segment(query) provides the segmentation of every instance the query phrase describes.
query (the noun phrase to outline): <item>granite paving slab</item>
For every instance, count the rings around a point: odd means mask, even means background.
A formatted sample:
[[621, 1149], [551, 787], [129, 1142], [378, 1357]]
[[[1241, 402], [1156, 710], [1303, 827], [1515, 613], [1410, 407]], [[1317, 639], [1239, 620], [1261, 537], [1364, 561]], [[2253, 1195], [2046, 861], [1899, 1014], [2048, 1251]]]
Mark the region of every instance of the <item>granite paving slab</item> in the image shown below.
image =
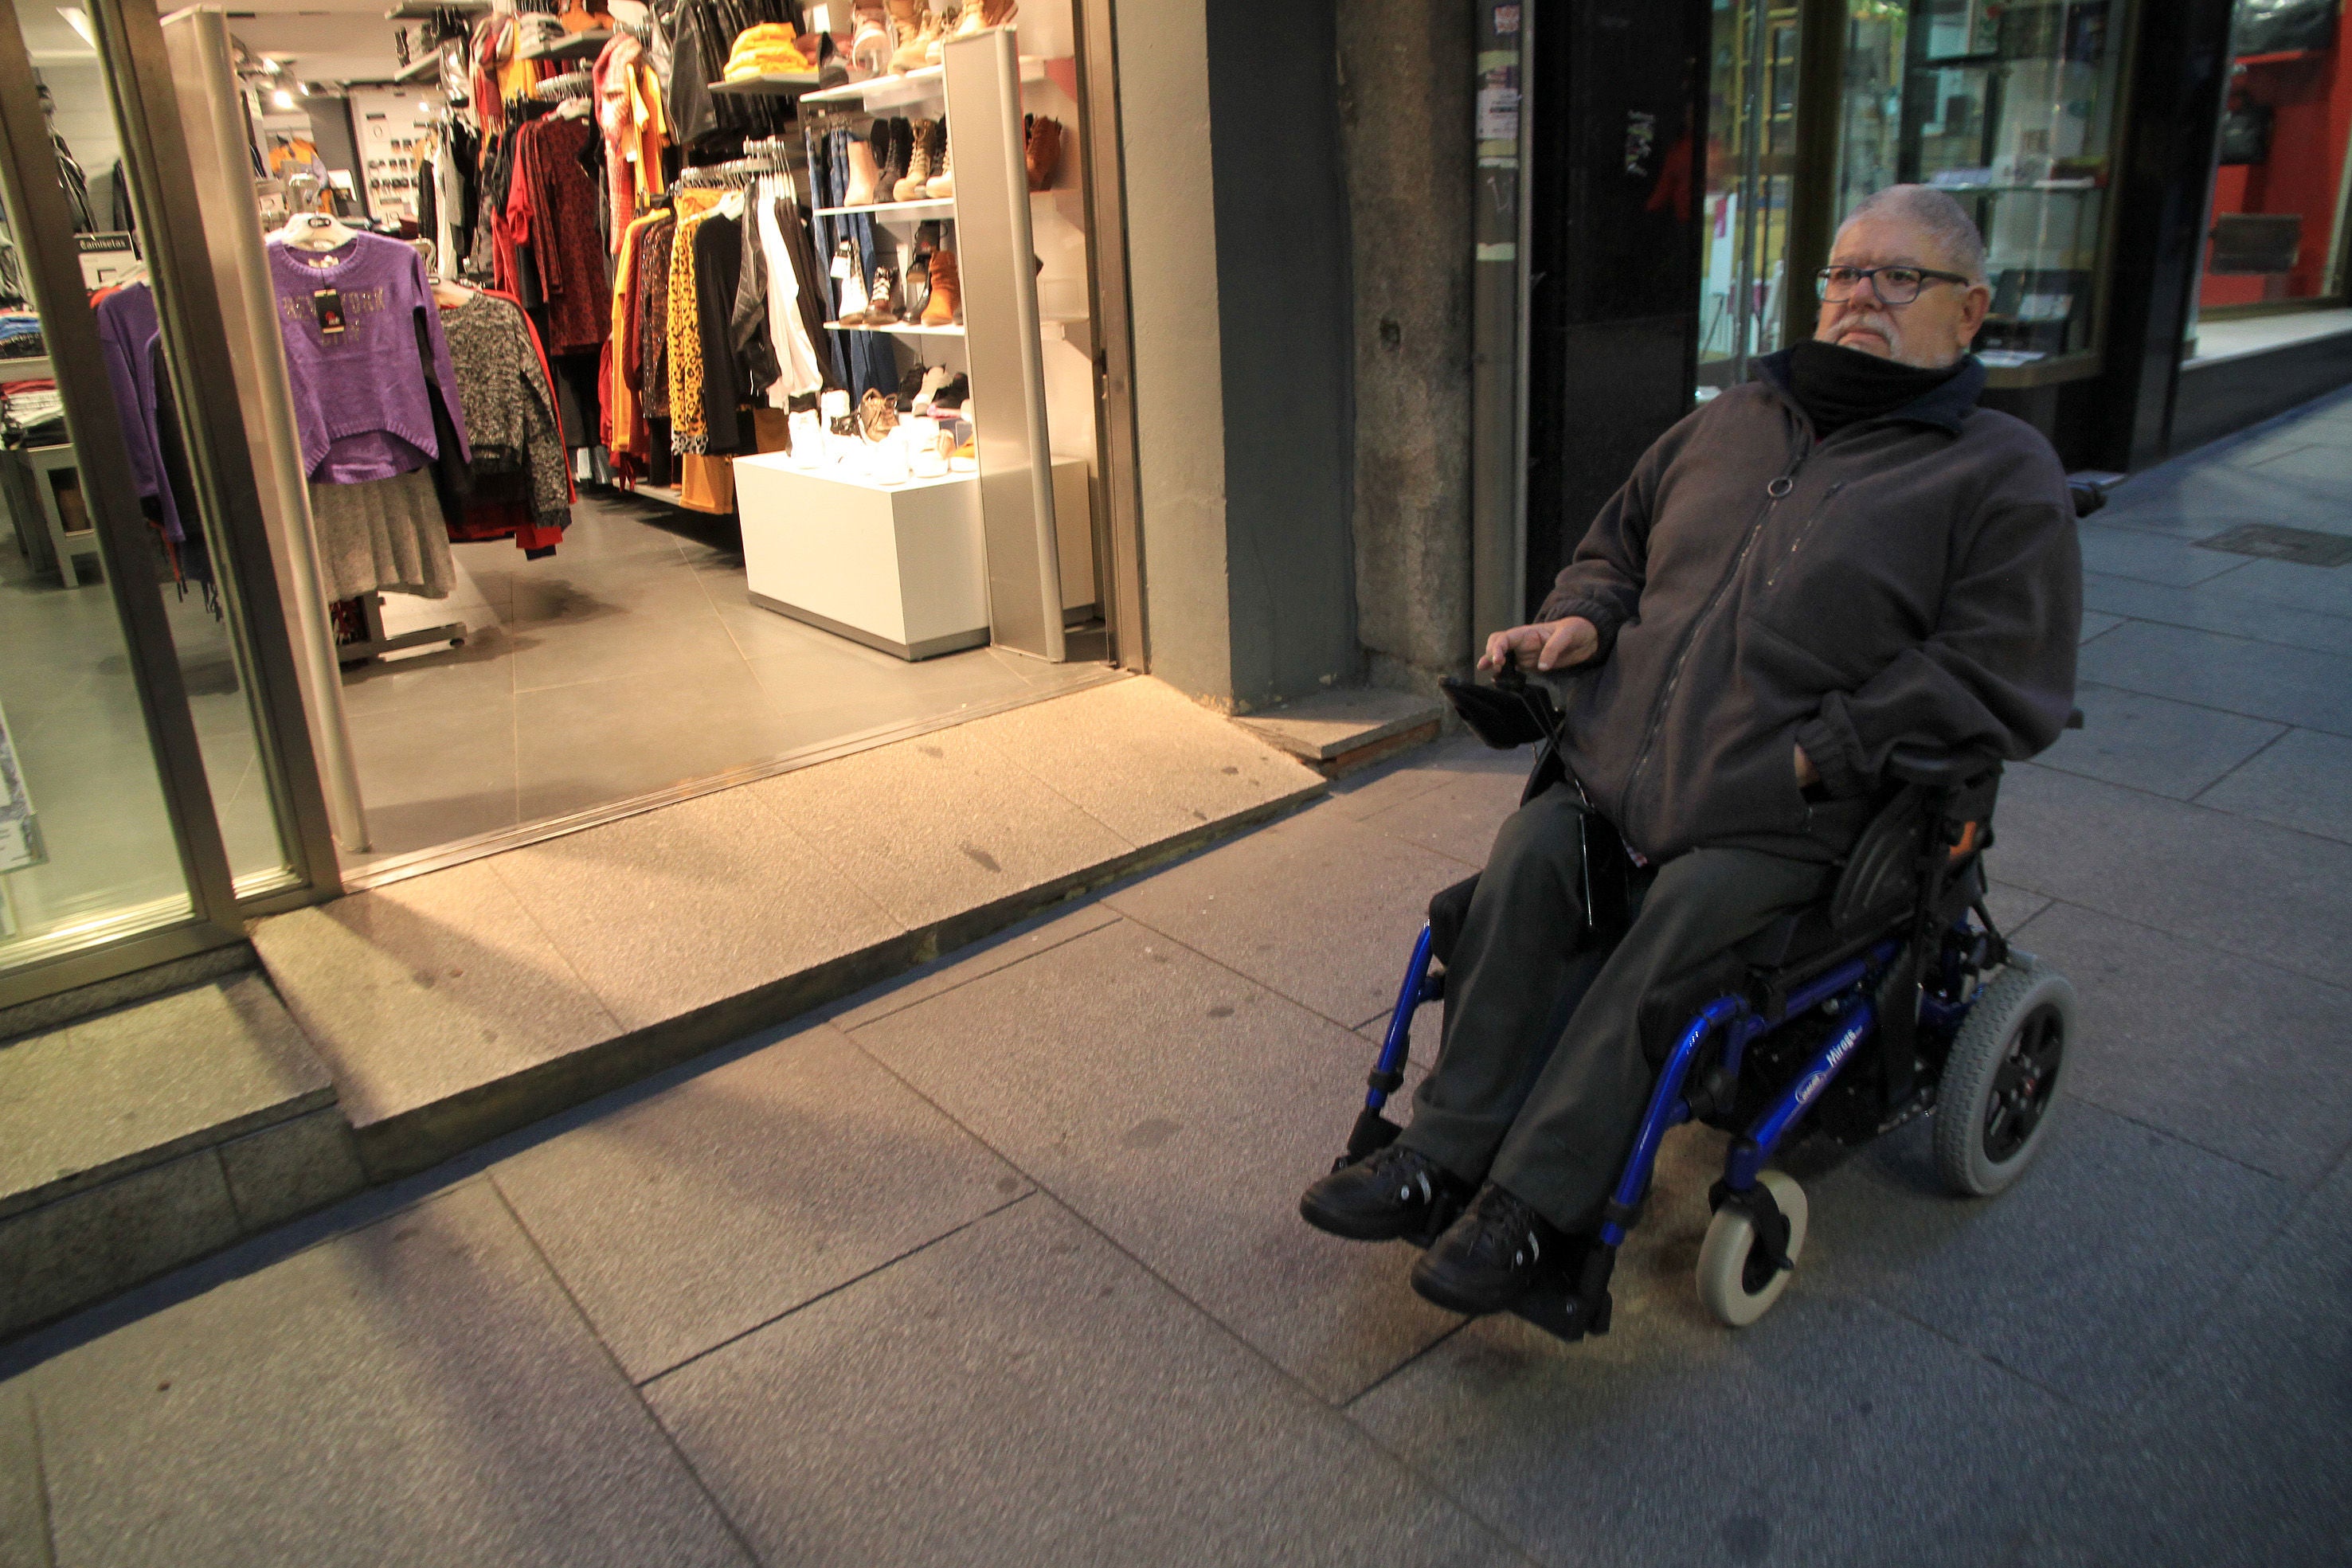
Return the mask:
[[2228, 575], [2227, 582], [2217, 583], [2214, 591], [2321, 614], [2352, 618], [2352, 568], [2324, 569], [2288, 561], [2254, 559]]
[[2141, 622], [2118, 628], [2083, 649], [2079, 666], [2082, 679], [2210, 707], [2341, 735], [2352, 735], [2352, 658], [2169, 625]]
[[2063, 732], [2056, 743], [2036, 758], [2040, 765], [2182, 800], [2193, 798], [2284, 732], [2279, 724], [2083, 681], [2077, 687], [2074, 702], [2086, 716], [2084, 728]]
[[1319, 808], [1265, 827], [1106, 896], [1109, 906], [1350, 1029], [1392, 1006], [1407, 956], [1434, 894], [1461, 880], [1475, 869]]
[[1328, 809], [1339, 815], [1358, 820], [1380, 813], [1407, 800], [1451, 784], [1469, 773], [1496, 774], [1524, 781], [1532, 765], [1533, 754], [1528, 747], [1498, 752], [1468, 735], [1458, 735], [1411, 753], [1397, 762], [1366, 771], [1333, 785]]
[[16, 1380], [37, 1401], [52, 1528], [60, 1568], [178, 1568], [478, 1563], [509, 1565], [745, 1565], [751, 1561], [487, 1184], [478, 1182], [141, 1319], [57, 1356]]
[[1405, 1249], [1361, 1247], [1318, 1233], [1297, 1218], [1297, 1196], [1344, 1147], [1370, 1060], [1361, 1040], [1138, 925], [1122, 921], [856, 1030], [860, 1045], [1171, 1285], [1320, 1395], [1342, 1401], [1444, 1333], [1455, 1321], [1410, 1292]]
[[2084, 570], [2183, 587], [2222, 575], [2243, 565], [2246, 558], [2197, 549], [2188, 541], [2133, 529], [2084, 522], [2080, 529]]
[[1235, 722], [1293, 754], [1312, 760], [1327, 760], [1443, 720], [1445, 706], [1426, 696], [1376, 688], [1349, 687], [1325, 690], [1295, 701], [1238, 717]]
[[837, 1027], [852, 1030], [1119, 920], [1118, 914], [1095, 898], [1072, 906], [1039, 915], [950, 956], [931, 960], [904, 975], [858, 991], [822, 1016]]
[[1880, 1141], [1809, 1187], [1811, 1220], [1803, 1269], [1812, 1290], [1859, 1292], [2087, 1410], [2126, 1411], [2169, 1365], [2294, 1205], [2294, 1186], [2069, 1095], [2062, 1087], [2055, 1122], [2032, 1167], [1997, 1198], [1964, 1199], [1945, 1195], [1934, 1176], [1926, 1119]]
[[2086, 620], [2096, 612], [2111, 612], [2115, 616], [2157, 622], [2333, 653], [2352, 654], [2352, 618], [2314, 612], [2206, 586], [2180, 589], [2085, 573]]
[[342, 1108], [359, 1129], [577, 1051], [618, 1034], [624, 1028], [488, 862], [477, 862], [259, 922], [252, 936], [277, 989], [334, 1077]]
[[[927, 925], [1076, 875], [1137, 848], [1019, 767], [1011, 758], [971, 736], [965, 727], [856, 754], [751, 785], [740, 792], [782, 823], [823, 824], [818, 851], [901, 926]], [[921, 802], [919, 810], [877, 811], [875, 801]]]
[[2304, 1187], [2317, 1180], [2352, 1144], [2352, 1053], [2344, 1030], [2352, 992], [2086, 909], [2058, 904], [2032, 922], [2026, 946], [2069, 977], [2081, 998], [2081, 1024], [2065, 1080], [2068, 1090], [2133, 1120]]
[[263, 977], [249, 972], [142, 1002], [13, 1043], [0, 1051], [0, 1218], [188, 1151], [334, 1103], [331, 1078]]
[[2200, 804], [2352, 843], [2352, 739], [2311, 730], [2289, 730], [2278, 742], [2252, 758], [2198, 798]]
[[856, 885], [803, 833], [741, 789], [712, 794], [495, 856], [486, 862], [623, 1028], [642, 1029], [853, 954], [898, 936], [907, 925]]
[[2192, 1347], [2144, 1405], [2129, 1430], [2099, 1446], [2097, 1464], [2070, 1490], [2064, 1540], [2082, 1560], [2105, 1563], [2315, 1564], [2352, 1561], [2352, 1318], [2343, 1309], [2352, 1291], [2352, 1166], [2339, 1166], [2200, 1327]]
[[1309, 798], [1325, 789], [1325, 781], [1302, 763], [1226, 720], [1219, 719], [1161, 682], [1129, 678], [971, 722], [964, 732], [1022, 767], [1129, 843], [1148, 846], [1183, 837], [1235, 813], [1273, 809]]
[[1611, 1334], [1570, 1346], [1511, 1316], [1479, 1319], [1356, 1403], [1349, 1413], [1384, 1446], [1549, 1563], [1587, 1564], [2042, 1563], [2082, 1423], [2054, 1398], [1937, 1334], [1853, 1297], [1792, 1291], [1764, 1320], [1742, 1332], [1666, 1315], [1622, 1315]]
[[0, 1385], [0, 1568], [52, 1568], [45, 1496], [30, 1402], [21, 1386]]
[[2352, 957], [2338, 935], [2352, 926], [2352, 848], [2197, 805], [2179, 803], [2028, 764], [2011, 768], [2004, 781], [1998, 819], [2001, 841], [1991, 862], [1999, 877], [2011, 883], [2343, 987], [2352, 987]]
[[[1366, 827], [1442, 854], [1474, 871], [1483, 868], [1490, 857], [1495, 838], [1504, 821], [1518, 809], [1526, 780], [1524, 769], [1468, 772], [1432, 790], [1359, 819]], [[1533, 765], [1531, 750], [1508, 754], [1528, 766]]]
[[1032, 1189], [1008, 1166], [822, 1023], [510, 1156], [492, 1168], [492, 1177], [595, 1330], [632, 1378], [642, 1382], [929, 1242]]
[[1046, 1197], [1033, 1197], [656, 1381], [646, 1392], [656, 1413], [765, 1562], [812, 1568], [894, 1563], [1020, 1564], [1411, 1564], [1451, 1568], [1526, 1560]]

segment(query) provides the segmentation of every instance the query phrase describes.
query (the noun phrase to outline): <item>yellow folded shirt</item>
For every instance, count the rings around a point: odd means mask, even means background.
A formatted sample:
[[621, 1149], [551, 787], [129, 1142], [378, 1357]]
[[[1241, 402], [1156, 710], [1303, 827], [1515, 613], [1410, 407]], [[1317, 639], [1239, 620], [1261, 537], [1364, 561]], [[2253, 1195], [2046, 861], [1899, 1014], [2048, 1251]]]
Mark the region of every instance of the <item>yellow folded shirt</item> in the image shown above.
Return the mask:
[[770, 43], [780, 43], [787, 47], [796, 46], [797, 35], [790, 26], [774, 23], [754, 25], [738, 35], [731, 47], [736, 51]]
[[725, 78], [731, 80], [749, 76], [804, 73], [810, 68], [805, 59], [795, 51], [789, 49], [764, 48], [746, 53], [739, 53], [730, 58], [725, 71]]

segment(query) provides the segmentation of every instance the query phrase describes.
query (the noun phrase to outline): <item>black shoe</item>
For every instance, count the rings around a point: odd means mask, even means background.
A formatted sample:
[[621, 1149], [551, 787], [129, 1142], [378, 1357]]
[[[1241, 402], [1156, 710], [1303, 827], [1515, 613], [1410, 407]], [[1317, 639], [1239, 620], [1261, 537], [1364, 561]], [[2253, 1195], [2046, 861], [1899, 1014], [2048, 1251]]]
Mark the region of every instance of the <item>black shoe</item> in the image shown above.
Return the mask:
[[1311, 1185], [1300, 1200], [1300, 1213], [1310, 1225], [1328, 1233], [1357, 1240], [1387, 1240], [1424, 1230], [1438, 1206], [1455, 1207], [1469, 1195], [1470, 1186], [1416, 1151], [1392, 1144], [1360, 1161], [1342, 1166]]
[[1567, 1236], [1512, 1194], [1490, 1183], [1425, 1253], [1412, 1270], [1412, 1283], [1419, 1295], [1450, 1311], [1473, 1315], [1506, 1311], [1526, 1292], [1546, 1263], [1558, 1264], [1568, 1246]]

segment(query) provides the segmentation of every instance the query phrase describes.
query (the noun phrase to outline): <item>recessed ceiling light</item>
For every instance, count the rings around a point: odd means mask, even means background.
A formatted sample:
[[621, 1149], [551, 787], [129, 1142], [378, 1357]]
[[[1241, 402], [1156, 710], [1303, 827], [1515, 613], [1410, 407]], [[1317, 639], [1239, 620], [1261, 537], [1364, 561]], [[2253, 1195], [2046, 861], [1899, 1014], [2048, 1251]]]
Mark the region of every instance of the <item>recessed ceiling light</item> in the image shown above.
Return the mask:
[[274, 107], [279, 110], [289, 110], [296, 107], [295, 98], [291, 91], [279, 88], [273, 92], [272, 100]]

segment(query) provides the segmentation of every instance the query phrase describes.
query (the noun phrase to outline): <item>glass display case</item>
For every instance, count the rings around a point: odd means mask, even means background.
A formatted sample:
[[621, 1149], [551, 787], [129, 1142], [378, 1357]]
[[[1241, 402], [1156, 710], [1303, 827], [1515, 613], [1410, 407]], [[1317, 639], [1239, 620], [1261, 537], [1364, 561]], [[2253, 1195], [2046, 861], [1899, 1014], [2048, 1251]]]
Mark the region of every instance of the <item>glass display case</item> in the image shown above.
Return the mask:
[[[2061, 380], [2095, 371], [2096, 336], [2125, 52], [2130, 0], [1914, 0], [1901, 9], [1864, 0], [1882, 68], [1856, 59], [1864, 76], [1893, 78], [1899, 48], [1900, 78], [1862, 89], [1895, 113], [1894, 178], [1946, 189], [1971, 211], [1985, 238], [1993, 302], [1977, 347], [2000, 385]], [[1842, 162], [1885, 157], [1884, 136], [1850, 140]], [[1849, 203], [1868, 193], [1842, 178]]]

